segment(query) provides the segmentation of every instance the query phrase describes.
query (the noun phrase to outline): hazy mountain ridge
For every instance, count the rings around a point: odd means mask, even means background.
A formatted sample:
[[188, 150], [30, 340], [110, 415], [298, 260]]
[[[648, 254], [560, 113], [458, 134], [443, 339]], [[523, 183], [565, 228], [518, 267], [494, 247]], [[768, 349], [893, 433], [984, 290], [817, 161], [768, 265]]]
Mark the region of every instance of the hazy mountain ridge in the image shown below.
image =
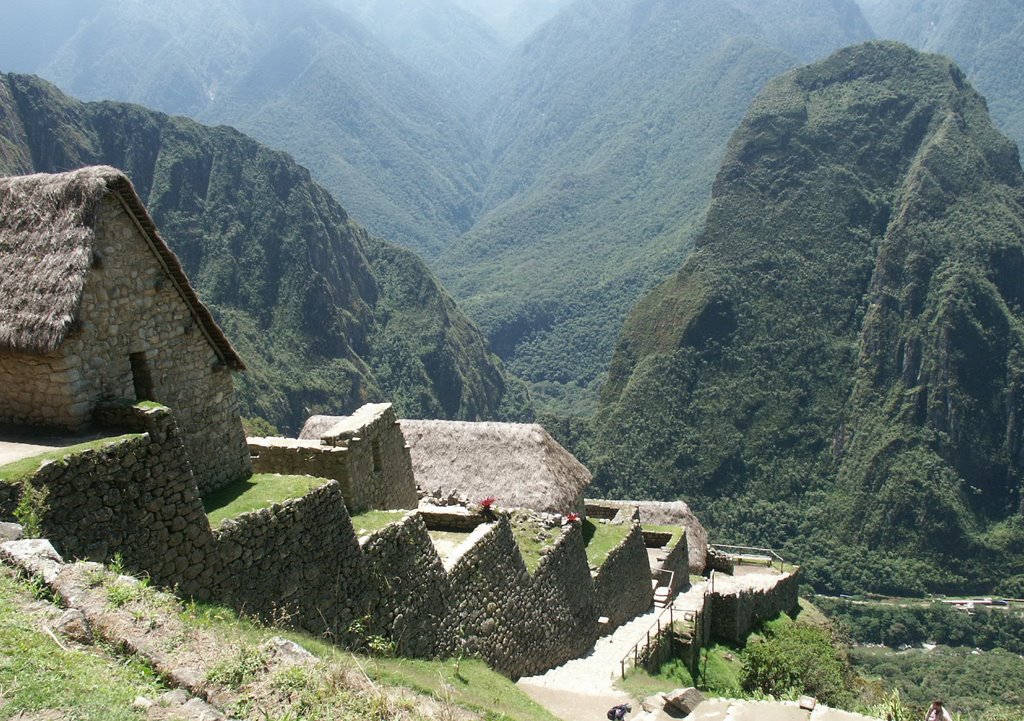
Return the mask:
[[[164, 112], [187, 114], [203, 123], [228, 123], [264, 142], [289, 151], [376, 233], [424, 253], [436, 250], [437, 243], [469, 227], [481, 182], [481, 149], [475, 133], [435, 82], [406, 63], [333, 0], [298, 0], [286, 3], [255, 3], [233, 0], [212, 4], [183, 0], [156, 4], [118, 0], [96, 0], [68, 9], [78, 20], [44, 63], [31, 68], [18, 58], [18, 44], [0, 45], [0, 64], [41, 75], [85, 100], [112, 99], [136, 102]], [[63, 7], [62, 0], [41, 0], [32, 4], [18, 4], [8, 10], [5, 25], [10, 33], [25, 32], [45, 8]]]
[[[1020, 454], [1024, 335], [1019, 269], [1024, 261], [1024, 179], [1015, 145], [992, 128], [983, 100], [948, 61], [893, 44], [871, 42], [774, 80], [757, 99], [732, 139], [716, 180], [711, 206], [695, 251], [679, 273], [637, 305], [622, 332], [598, 419], [593, 461], [599, 486], [615, 495], [687, 498], [718, 531], [749, 541], [787, 546], [806, 561], [812, 581], [836, 589], [913, 590], [991, 586], [999, 575], [1023, 572], [1017, 552], [1024, 544], [1020, 481], [1024, 468]], [[971, 574], [959, 570], [970, 557]]]
[[994, 118], [1002, 130], [1013, 138], [1019, 145], [1024, 144], [1024, 68], [1020, 61], [1024, 48], [1024, 6], [1013, 0], [860, 0], [865, 14], [879, 37], [900, 40], [922, 50], [949, 55], [965, 70], [971, 81], [987, 99]]
[[239, 394], [246, 415], [259, 415], [292, 431], [313, 412], [346, 412], [368, 400], [393, 400], [404, 415], [477, 419], [525, 412], [525, 395], [509, 381], [478, 330], [468, 322], [423, 264], [410, 252], [372, 238], [351, 221], [334, 199], [285, 154], [266, 148], [229, 127], [211, 128], [125, 103], [80, 103], [29, 76], [7, 75], [0, 84], [0, 169], [7, 173], [62, 170], [97, 163], [113, 164], [129, 173], [166, 240], [179, 256], [192, 281], [251, 369], [239, 378]]
[[486, 210], [472, 229], [442, 253], [435, 267], [511, 368], [534, 383], [534, 391], [553, 400], [558, 410], [587, 411], [573, 400], [590, 399], [611, 356], [615, 334], [635, 300], [682, 263], [707, 202], [707, 192], [728, 137], [757, 91], [772, 77], [823, 50], [869, 37], [869, 29], [854, 3], [808, 0], [800, 5], [813, 10], [798, 34], [788, 30], [788, 3], [645, 0], [580, 1], [569, 6], [522, 44], [496, 86], [486, 118], [487, 141], [496, 156], [483, 201]]

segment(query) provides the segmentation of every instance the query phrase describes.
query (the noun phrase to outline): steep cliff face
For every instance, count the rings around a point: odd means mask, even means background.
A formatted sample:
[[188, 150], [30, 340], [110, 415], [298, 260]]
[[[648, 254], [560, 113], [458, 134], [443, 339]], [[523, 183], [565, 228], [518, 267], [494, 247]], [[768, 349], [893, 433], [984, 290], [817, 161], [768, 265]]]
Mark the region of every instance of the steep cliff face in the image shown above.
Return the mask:
[[[950, 61], [891, 43], [871, 43], [844, 50], [774, 81], [760, 94], [729, 144], [698, 246], [678, 275], [658, 288], [634, 311], [619, 340], [599, 419], [598, 483], [611, 492], [688, 499], [716, 525], [751, 540], [786, 545], [819, 563], [811, 576], [840, 587], [856, 574], [845, 562], [857, 555], [886, 559], [891, 577], [879, 572], [874, 585], [926, 583], [969, 586], [1022, 563], [1013, 550], [1024, 536], [1020, 508], [1024, 326], [1021, 273], [1024, 264], [1024, 183], [1016, 146], [992, 128], [984, 102]], [[968, 575], [954, 559], [984, 558]], [[921, 562], [909, 579], [899, 564], [911, 557]]]
[[368, 400], [394, 399], [404, 415], [475, 419], [522, 411], [523, 398], [509, 388], [503, 370], [481, 337], [415, 255], [370, 237], [352, 221], [334, 199], [285, 154], [268, 149], [229, 127], [211, 128], [123, 103], [79, 103], [42, 81], [29, 76], [0, 75], [0, 170], [6, 173], [49, 172], [98, 163], [114, 165], [128, 172], [168, 243], [179, 256], [194, 285], [245, 358], [251, 371], [239, 379], [244, 414], [261, 416], [291, 431], [313, 412], [345, 412]]

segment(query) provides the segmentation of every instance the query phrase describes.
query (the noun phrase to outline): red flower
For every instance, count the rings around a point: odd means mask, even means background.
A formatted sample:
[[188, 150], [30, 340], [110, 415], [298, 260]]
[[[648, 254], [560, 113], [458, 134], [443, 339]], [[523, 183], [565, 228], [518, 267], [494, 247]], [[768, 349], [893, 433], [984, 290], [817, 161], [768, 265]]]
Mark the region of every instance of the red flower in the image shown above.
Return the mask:
[[577, 523], [580, 519], [579, 513], [571, 512], [565, 516], [567, 523]]
[[478, 502], [482, 510], [487, 511], [493, 510], [492, 509], [497, 500], [493, 497], [487, 497]]

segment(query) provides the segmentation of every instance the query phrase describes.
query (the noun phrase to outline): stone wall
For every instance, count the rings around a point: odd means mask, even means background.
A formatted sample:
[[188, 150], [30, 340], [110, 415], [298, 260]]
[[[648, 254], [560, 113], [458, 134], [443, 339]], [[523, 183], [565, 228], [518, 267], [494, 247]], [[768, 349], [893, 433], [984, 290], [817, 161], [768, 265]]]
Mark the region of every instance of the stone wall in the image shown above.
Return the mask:
[[582, 526], [576, 523], [567, 528], [548, 553], [543, 557], [532, 578], [534, 607], [531, 615], [525, 619], [523, 625], [529, 652], [521, 675], [535, 675], [567, 660], [581, 656], [591, 647], [599, 635], [598, 618], [601, 614], [597, 594], [587, 561]]
[[338, 482], [348, 504], [351, 484], [349, 473], [347, 448], [321, 445], [318, 441], [312, 441], [284, 438], [271, 437], [267, 438], [248, 438], [248, 446], [251, 456], [254, 473], [270, 473], [288, 475], [306, 475], [331, 479]]
[[367, 597], [367, 614], [370, 621], [369, 632], [392, 639], [399, 653], [406, 656], [425, 657], [456, 651], [456, 639], [447, 637], [442, 633], [453, 605], [452, 587], [447, 574], [430, 538], [421, 514], [413, 512], [397, 523], [390, 524], [364, 540], [362, 545], [369, 586]]
[[224, 521], [213, 531], [218, 557], [219, 572], [209, 591], [211, 597], [264, 619], [285, 621], [313, 632], [344, 636], [353, 621], [364, 615], [367, 580], [361, 553], [337, 482], [329, 482], [300, 498], [287, 501]]
[[207, 585], [217, 570], [212, 555], [212, 536], [174, 418], [167, 409], [123, 406], [100, 409], [101, 418], [120, 427], [141, 430], [141, 434], [100, 448], [84, 451], [44, 465], [28, 482], [35, 488], [47, 488], [46, 511], [41, 515], [42, 530], [63, 556], [110, 560], [115, 553], [120, 554], [127, 569], [147, 574], [155, 583], [171, 586], [177, 584], [186, 592], [195, 592]]
[[449, 557], [446, 564], [454, 596], [452, 610], [446, 622], [447, 636], [464, 639], [466, 651], [482, 658], [493, 668], [513, 678], [521, 676], [528, 664], [526, 657], [530, 650], [525, 643], [524, 621], [533, 613], [543, 612], [531, 603], [530, 575], [522, 558], [507, 519], [500, 516], [497, 522], [481, 525], [470, 534], [470, 539], [462, 545], [464, 552], [456, 557]]
[[308, 420], [299, 439], [269, 438], [249, 438], [249, 449], [254, 458], [254, 470], [258, 472], [312, 475], [339, 481], [348, 507], [353, 512], [371, 509], [411, 509], [416, 507], [418, 499], [409, 451], [396, 416], [390, 404], [367, 404], [350, 417], [315, 416]]
[[633, 507], [638, 509], [642, 523], [649, 524], [684, 527], [686, 530], [690, 572], [696, 574], [703, 574], [705, 567], [706, 556], [708, 552], [708, 536], [706, 530], [690, 509], [687, 504], [681, 501], [666, 502], [644, 501], [588, 500], [588, 513], [592, 514], [591, 507], [599, 513], [604, 509], [618, 509]]
[[[667, 550], [663, 559], [659, 555], [658, 566], [661, 570], [672, 573], [671, 590], [673, 594], [682, 589], [688, 588], [690, 584], [689, 577], [690, 568], [687, 537], [685, 533], [680, 533], [678, 541]], [[668, 574], [664, 574], [658, 578], [665, 584], [665, 580], [663, 576]]]
[[0, 424], [16, 426], [51, 426], [65, 428], [73, 428], [81, 424], [83, 418], [87, 418], [90, 407], [86, 401], [76, 401], [71, 392], [75, 378], [68, 366], [66, 358], [56, 352], [39, 356], [8, 352], [0, 352]]
[[728, 577], [716, 575], [716, 588], [712, 594], [711, 633], [717, 638], [740, 643], [758, 623], [775, 617], [780, 613], [792, 613], [798, 606], [799, 573], [794, 572], [781, 575], [762, 574], [763, 582], [756, 587], [749, 587], [753, 577], [749, 575], [743, 577], [748, 587], [737, 590], [732, 589]]
[[109, 400], [153, 400], [173, 408], [199, 489], [204, 492], [250, 475], [249, 455], [235, 401], [230, 369], [225, 368], [192, 312], [116, 194], [110, 193], [101, 201], [96, 222], [95, 250], [99, 260], [87, 274], [77, 326], [56, 353], [31, 360], [6, 354], [1, 359], [0, 422], [34, 425], [56, 425], [79, 430], [93, 422], [92, 412], [98, 403]]
[[21, 493], [21, 485], [16, 483], [7, 483], [0, 481], [0, 521], [7, 521], [12, 522], [16, 520], [14, 514], [16, 508], [18, 504]]
[[652, 580], [647, 551], [640, 525], [634, 522], [629, 533], [609, 554], [606, 560], [593, 576], [599, 613], [609, 619], [608, 628], [612, 630], [636, 615], [649, 609], [653, 600]]

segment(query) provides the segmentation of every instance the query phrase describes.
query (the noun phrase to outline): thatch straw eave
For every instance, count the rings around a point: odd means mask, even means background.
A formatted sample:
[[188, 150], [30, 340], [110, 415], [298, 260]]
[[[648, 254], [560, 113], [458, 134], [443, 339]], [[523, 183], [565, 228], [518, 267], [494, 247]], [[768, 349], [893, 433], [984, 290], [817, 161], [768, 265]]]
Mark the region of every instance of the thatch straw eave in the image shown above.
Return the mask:
[[499, 506], [560, 513], [576, 510], [592, 478], [589, 470], [548, 434], [539, 424], [524, 424], [401, 419], [401, 428], [408, 444], [417, 484], [429, 493], [457, 494], [472, 500], [494, 497]]
[[97, 166], [59, 174], [42, 174], [0, 178], [0, 350], [38, 355], [54, 352], [73, 330], [78, 319], [86, 278], [97, 257], [95, 247], [97, 210], [105, 195], [113, 193], [142, 235], [224, 366], [244, 370], [244, 363], [193, 290], [176, 255], [166, 245], [127, 176], [113, 167]]

